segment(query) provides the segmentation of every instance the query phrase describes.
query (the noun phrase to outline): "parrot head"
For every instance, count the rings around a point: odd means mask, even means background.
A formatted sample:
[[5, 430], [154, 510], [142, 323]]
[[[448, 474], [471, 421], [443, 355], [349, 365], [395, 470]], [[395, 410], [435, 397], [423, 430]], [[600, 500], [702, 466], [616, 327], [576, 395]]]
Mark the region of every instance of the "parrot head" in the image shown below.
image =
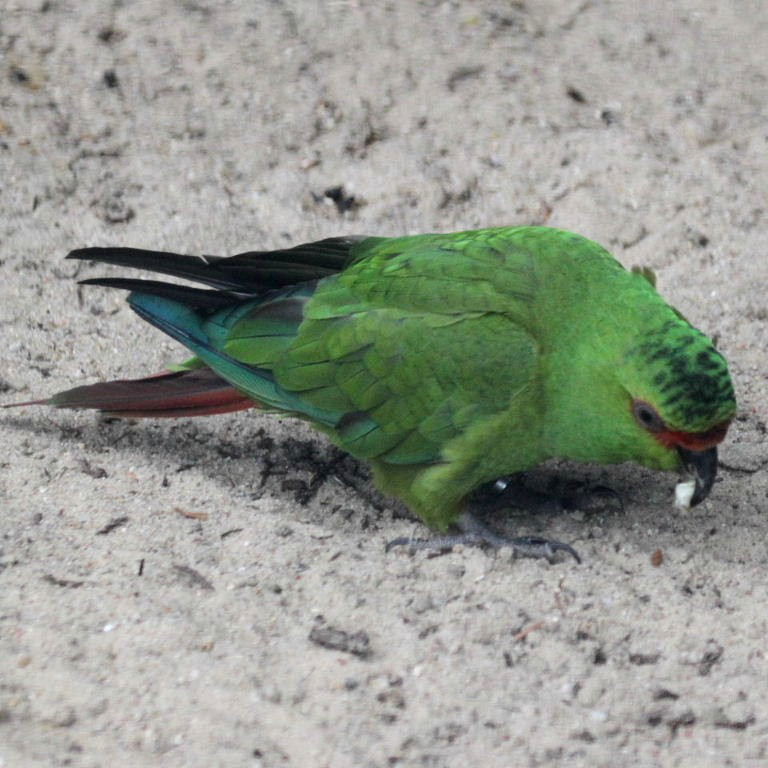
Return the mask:
[[695, 489], [690, 505], [697, 504], [707, 497], [715, 480], [717, 468], [717, 446], [724, 438], [736, 411], [734, 391], [726, 361], [706, 336], [680, 318], [676, 316], [648, 335], [627, 354], [629, 377], [624, 386], [631, 398], [630, 415], [652, 449], [648, 451], [650, 465], [676, 463], [694, 473]]

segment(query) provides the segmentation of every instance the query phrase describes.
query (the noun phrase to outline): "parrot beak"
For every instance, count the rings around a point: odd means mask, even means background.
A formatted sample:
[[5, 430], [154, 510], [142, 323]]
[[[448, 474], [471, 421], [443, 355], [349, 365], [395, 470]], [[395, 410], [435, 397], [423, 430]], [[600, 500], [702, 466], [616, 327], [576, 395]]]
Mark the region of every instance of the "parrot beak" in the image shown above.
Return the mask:
[[718, 456], [716, 447], [711, 447], [702, 451], [694, 451], [678, 446], [678, 452], [686, 469], [693, 472], [695, 483], [695, 489], [689, 505], [693, 507], [708, 497], [715, 480], [717, 471]]

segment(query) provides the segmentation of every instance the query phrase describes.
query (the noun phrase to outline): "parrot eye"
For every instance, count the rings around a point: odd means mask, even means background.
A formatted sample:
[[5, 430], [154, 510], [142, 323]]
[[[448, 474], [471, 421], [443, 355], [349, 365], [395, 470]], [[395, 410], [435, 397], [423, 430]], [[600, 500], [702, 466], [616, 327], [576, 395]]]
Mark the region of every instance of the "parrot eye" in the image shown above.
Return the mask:
[[664, 422], [652, 406], [645, 402], [637, 400], [633, 404], [633, 413], [638, 423], [644, 428], [652, 432], [661, 432], [666, 428]]

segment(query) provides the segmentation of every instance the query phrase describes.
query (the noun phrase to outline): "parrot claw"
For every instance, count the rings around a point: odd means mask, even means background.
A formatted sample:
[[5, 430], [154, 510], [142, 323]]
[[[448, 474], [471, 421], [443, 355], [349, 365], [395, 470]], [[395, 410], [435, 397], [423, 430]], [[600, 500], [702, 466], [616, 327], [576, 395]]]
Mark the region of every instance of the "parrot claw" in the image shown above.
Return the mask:
[[556, 561], [556, 556], [559, 551], [565, 552], [573, 557], [577, 563], [581, 564], [581, 558], [576, 550], [571, 546], [565, 543], [553, 540], [535, 536], [522, 536], [510, 540], [509, 543], [517, 555], [522, 556], [536, 558], [545, 558], [548, 562], [553, 563]]
[[465, 512], [456, 523], [461, 533], [450, 535], [446, 535], [425, 539], [416, 539], [408, 537], [399, 537], [387, 543], [384, 551], [388, 552], [395, 547], [407, 546], [411, 552], [418, 550], [429, 550], [437, 554], [447, 552], [457, 545], [488, 547], [495, 549], [511, 548], [516, 556], [536, 558], [543, 558], [552, 563], [556, 562], [558, 552], [564, 552], [572, 556], [580, 564], [581, 558], [575, 549], [568, 544], [554, 540], [536, 536], [524, 536], [509, 538], [494, 533], [470, 513]]
[[[460, 535], [448, 535], [444, 536], [439, 536], [427, 539], [419, 539], [405, 536], [396, 538], [387, 542], [385, 546], [386, 554], [396, 547], [407, 546], [410, 552], [427, 549], [436, 554], [440, 554], [451, 551], [454, 546], [461, 543], [467, 543], [464, 536]], [[478, 542], [471, 542], [475, 544]]]

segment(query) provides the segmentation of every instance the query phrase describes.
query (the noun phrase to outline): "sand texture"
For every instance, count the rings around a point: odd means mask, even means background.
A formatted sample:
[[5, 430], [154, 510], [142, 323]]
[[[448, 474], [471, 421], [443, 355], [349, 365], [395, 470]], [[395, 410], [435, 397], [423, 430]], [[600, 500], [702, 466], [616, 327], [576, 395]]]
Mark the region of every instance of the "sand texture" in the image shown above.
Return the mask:
[[305, 425], [252, 412], [187, 421], [106, 421], [94, 415], [35, 408], [0, 413], [0, 767], [464, 768], [768, 766], [767, 572], [768, 270], [768, 4], [759, 0], [546, 0], [453, 2], [269, 1], [0, 0], [0, 385], [3, 403], [45, 395], [81, 383], [153, 372], [184, 357], [178, 345], [135, 317], [118, 291], [76, 286], [76, 279], [121, 272], [62, 260], [70, 248], [121, 244], [212, 255], [282, 246], [339, 234], [399, 234], [513, 224], [544, 224], [572, 229], [603, 243], [626, 265], [650, 265], [663, 295], [716, 341], [731, 363], [740, 411], [721, 453], [720, 478], [707, 502], [685, 513], [672, 507], [675, 477], [630, 465], [543, 467], [532, 482], [590, 480], [620, 491], [625, 509], [608, 504], [555, 516], [517, 515], [507, 525], [573, 542], [585, 561], [550, 564], [464, 548], [439, 557], [384, 551], [386, 541], [424, 530], [370, 490], [367, 471]]

